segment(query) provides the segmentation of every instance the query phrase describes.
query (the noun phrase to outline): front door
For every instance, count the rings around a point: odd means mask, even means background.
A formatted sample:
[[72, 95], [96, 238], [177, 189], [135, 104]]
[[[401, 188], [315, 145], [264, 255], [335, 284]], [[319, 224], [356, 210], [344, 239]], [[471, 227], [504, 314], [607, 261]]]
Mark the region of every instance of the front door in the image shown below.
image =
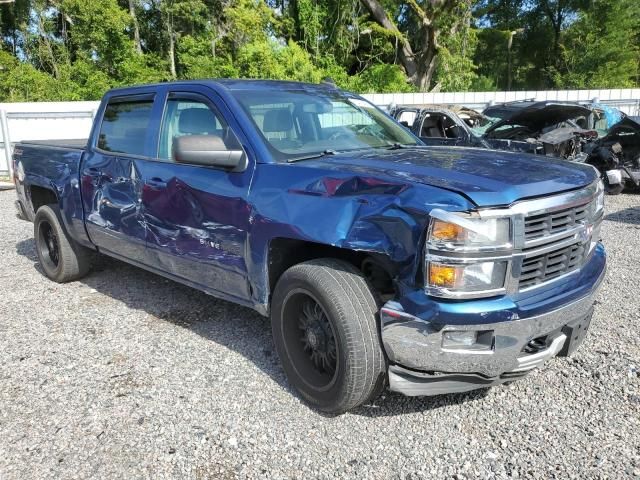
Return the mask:
[[173, 143], [176, 138], [186, 135], [216, 135], [231, 149], [240, 149], [237, 137], [212, 100], [207, 96], [185, 87], [186, 91], [168, 91], [158, 141], [157, 160], [142, 162], [143, 181], [142, 201], [147, 234], [148, 253], [153, 265], [212, 293], [246, 301], [250, 296], [247, 268], [247, 234], [250, 211], [247, 198], [254, 163], [250, 161], [247, 169], [242, 172], [230, 172], [223, 169], [175, 162], [173, 154]]

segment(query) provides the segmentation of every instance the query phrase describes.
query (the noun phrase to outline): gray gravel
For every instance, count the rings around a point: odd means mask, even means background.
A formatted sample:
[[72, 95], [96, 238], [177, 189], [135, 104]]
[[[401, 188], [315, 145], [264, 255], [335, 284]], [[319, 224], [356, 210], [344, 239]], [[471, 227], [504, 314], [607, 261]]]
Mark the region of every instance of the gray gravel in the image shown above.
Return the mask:
[[223, 301], [107, 258], [83, 281], [58, 286], [39, 274], [30, 224], [13, 218], [14, 191], [0, 192], [0, 384], [0, 479], [63, 478], [481, 478], [640, 478], [640, 371], [638, 275], [640, 271], [640, 195], [609, 196], [603, 234], [610, 256], [609, 275], [601, 292], [588, 341], [573, 359], [553, 359], [545, 368], [512, 385], [472, 394], [417, 399], [387, 394], [374, 404], [338, 417], [325, 417], [307, 407], [289, 388], [273, 351], [268, 321], [249, 310]]

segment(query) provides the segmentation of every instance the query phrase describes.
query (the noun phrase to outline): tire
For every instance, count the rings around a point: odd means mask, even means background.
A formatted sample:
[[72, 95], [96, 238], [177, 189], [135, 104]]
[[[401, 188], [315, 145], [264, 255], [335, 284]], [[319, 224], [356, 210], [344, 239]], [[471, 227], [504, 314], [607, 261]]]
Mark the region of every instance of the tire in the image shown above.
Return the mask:
[[282, 275], [275, 288], [271, 309], [271, 322], [275, 347], [289, 382], [309, 404], [322, 411], [333, 414], [343, 413], [378, 396], [384, 386], [386, 375], [386, 363], [379, 339], [377, 324], [378, 306], [371, 290], [362, 274], [350, 264], [336, 259], [317, 259], [293, 266]]
[[38, 258], [44, 272], [49, 279], [59, 283], [74, 281], [86, 275], [90, 269], [92, 257], [94, 252], [76, 243], [67, 233], [62, 224], [59, 207], [55, 205], [47, 205], [39, 208], [34, 219], [34, 236]]

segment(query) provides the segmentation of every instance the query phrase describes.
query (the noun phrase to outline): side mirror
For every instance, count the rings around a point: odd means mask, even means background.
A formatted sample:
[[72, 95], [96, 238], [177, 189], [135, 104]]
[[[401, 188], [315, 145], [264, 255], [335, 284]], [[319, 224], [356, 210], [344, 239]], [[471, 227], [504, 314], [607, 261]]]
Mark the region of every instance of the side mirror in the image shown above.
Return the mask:
[[173, 151], [175, 162], [216, 167], [234, 171], [243, 171], [246, 167], [246, 156], [243, 150], [239, 149], [235, 150], [228, 149], [221, 137], [214, 135], [189, 135], [176, 137], [173, 142]]

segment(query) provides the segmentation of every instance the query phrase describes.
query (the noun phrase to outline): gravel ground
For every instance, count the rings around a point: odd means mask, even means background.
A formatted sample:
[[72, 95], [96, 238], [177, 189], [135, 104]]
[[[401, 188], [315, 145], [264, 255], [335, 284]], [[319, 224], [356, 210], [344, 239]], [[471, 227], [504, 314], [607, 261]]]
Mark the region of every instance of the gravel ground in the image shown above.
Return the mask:
[[640, 271], [640, 196], [609, 197], [603, 234], [610, 256], [609, 275], [601, 292], [589, 338], [573, 359], [553, 359], [545, 368], [514, 384], [478, 393], [414, 399], [388, 393], [373, 404], [339, 417], [328, 417], [311, 410], [289, 389], [273, 349], [268, 321], [248, 309], [224, 302], [108, 258], [82, 281], [60, 286], [42, 277], [35, 255], [31, 224], [14, 219], [14, 191], [0, 192], [0, 249], [3, 259], [0, 269], [0, 479], [65, 478], [448, 478], [640, 478], [640, 368], [638, 275]]

